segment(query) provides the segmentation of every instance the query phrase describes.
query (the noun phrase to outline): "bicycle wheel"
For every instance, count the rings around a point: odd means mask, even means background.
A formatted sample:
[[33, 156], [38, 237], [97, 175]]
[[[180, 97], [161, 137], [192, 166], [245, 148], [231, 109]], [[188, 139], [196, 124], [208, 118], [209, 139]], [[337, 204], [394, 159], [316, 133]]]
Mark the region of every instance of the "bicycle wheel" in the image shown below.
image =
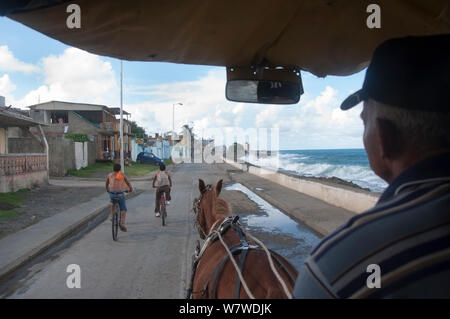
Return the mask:
[[160, 211], [161, 216], [162, 220], [162, 226], [165, 226], [166, 216], [166, 203], [165, 198], [161, 198]]
[[117, 204], [115, 204], [114, 212], [113, 216], [112, 225], [112, 236], [114, 241], [117, 241], [118, 237], [119, 218], [120, 211], [119, 210], [119, 205]]

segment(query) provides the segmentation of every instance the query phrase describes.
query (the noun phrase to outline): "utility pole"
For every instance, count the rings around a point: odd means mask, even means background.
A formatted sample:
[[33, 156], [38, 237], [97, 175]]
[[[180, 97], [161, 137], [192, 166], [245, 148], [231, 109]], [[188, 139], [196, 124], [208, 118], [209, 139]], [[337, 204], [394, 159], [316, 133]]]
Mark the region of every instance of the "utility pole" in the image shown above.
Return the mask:
[[122, 63], [122, 59], [120, 62], [120, 87], [121, 85], [120, 94], [120, 163], [122, 171], [123, 172], [125, 172], [124, 161], [124, 151], [123, 130], [123, 80]]

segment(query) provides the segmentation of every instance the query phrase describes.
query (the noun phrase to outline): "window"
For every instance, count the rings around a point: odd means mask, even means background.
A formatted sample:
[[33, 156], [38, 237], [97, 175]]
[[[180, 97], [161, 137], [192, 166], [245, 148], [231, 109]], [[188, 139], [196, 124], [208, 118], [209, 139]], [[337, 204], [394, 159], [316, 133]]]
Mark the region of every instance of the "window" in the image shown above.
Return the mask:
[[59, 124], [68, 123], [68, 111], [50, 111], [50, 123], [55, 124]]

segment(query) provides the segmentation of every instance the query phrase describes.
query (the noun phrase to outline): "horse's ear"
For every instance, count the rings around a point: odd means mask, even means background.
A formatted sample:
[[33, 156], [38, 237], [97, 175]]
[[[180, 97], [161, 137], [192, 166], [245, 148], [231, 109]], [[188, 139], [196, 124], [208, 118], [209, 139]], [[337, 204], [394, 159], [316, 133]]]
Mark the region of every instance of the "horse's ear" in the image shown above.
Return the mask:
[[206, 190], [206, 186], [203, 180], [201, 179], [199, 179], [199, 190], [202, 195]]
[[218, 197], [220, 193], [222, 188], [222, 184], [223, 180], [222, 179], [217, 183], [216, 188], [216, 193]]

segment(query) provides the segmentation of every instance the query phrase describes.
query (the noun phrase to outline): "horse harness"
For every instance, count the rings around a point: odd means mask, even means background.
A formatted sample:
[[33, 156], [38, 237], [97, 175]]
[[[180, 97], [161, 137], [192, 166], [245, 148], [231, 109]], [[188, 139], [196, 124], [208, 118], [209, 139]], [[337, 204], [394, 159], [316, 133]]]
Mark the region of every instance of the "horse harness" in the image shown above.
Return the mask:
[[[202, 249], [197, 241], [197, 247], [193, 259], [190, 285], [187, 291], [187, 299], [191, 298], [193, 293], [200, 293], [203, 295], [209, 290], [211, 298], [216, 298], [217, 286], [218, 280], [229, 257], [228, 253], [223, 257], [217, 266], [211, 278], [207, 282], [201, 291], [194, 292], [192, 289], [196, 271], [201, 258], [208, 245], [219, 239], [219, 234], [221, 236], [231, 229], [235, 230], [239, 237], [239, 243], [229, 249], [233, 256], [240, 255], [238, 262], [238, 266], [241, 273], [242, 273], [249, 249], [262, 250], [262, 248], [256, 245], [251, 245], [246, 239], [245, 234], [240, 226], [238, 215], [232, 215], [224, 219], [222, 223], [218, 226], [216, 231], [211, 230], [204, 243]], [[234, 297], [235, 299], [239, 299], [241, 287], [241, 282], [237, 272], [236, 275]], [[285, 271], [293, 282], [296, 280], [284, 266], [277, 257], [272, 255], [272, 257]]]
[[[239, 237], [239, 244], [236, 245], [230, 248], [231, 255], [240, 255], [238, 266], [242, 273], [247, 255], [249, 249], [260, 249], [260, 247], [248, 243], [238, 221], [239, 216], [228, 216], [219, 226], [216, 231], [211, 231], [210, 234], [206, 239], [202, 248], [203, 249], [199, 249], [199, 243], [193, 258], [191, 284], [188, 290], [187, 298], [190, 298], [193, 293], [200, 293], [198, 292], [193, 292], [192, 289], [196, 270], [204, 251], [205, 251], [207, 246], [219, 239], [219, 233], [222, 237], [229, 229], [234, 229]], [[229, 258], [229, 254], [226, 254], [221, 260], [215, 270], [212, 277], [206, 284], [204, 288], [201, 292], [203, 296], [209, 288], [209, 290], [212, 298], [216, 298], [217, 283], [225, 264]], [[235, 290], [234, 297], [239, 298], [241, 286], [241, 282], [238, 276], [236, 276]]]

